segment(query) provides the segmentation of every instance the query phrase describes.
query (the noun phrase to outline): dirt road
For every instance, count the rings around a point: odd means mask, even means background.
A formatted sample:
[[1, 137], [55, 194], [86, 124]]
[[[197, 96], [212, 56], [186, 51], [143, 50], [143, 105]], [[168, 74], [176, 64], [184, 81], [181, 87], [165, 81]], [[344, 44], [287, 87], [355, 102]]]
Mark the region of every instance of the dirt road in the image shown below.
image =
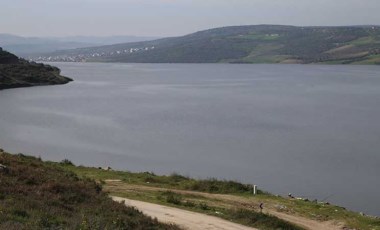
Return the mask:
[[[326, 221], [322, 222], [295, 215], [279, 212], [272, 205], [266, 204], [265, 207], [264, 212], [275, 216], [279, 218], [302, 227], [308, 230], [340, 230], [343, 228], [344, 224], [331, 221]], [[258, 203], [248, 199], [231, 195], [219, 194], [212, 194], [200, 192], [171, 189], [170, 191], [183, 194], [190, 194], [207, 197], [213, 199], [217, 199], [221, 201], [226, 205], [230, 204], [232, 207], [237, 205], [248, 208], [253, 207], [257, 207]], [[128, 191], [132, 192], [155, 191], [168, 191], [168, 189], [158, 188], [146, 186], [126, 184], [119, 180], [106, 180], [106, 190], [116, 192], [124, 192]], [[210, 218], [214, 218], [206, 215], [205, 217]], [[211, 229], [221, 229], [219, 228], [208, 228]], [[246, 229], [252, 229], [251, 227]]]
[[204, 214], [192, 212], [180, 209], [159, 205], [145, 202], [137, 201], [119, 197], [112, 197], [112, 199], [118, 202], [124, 201], [126, 206], [131, 206], [135, 207], [147, 215], [156, 218], [161, 222], [169, 223], [173, 223], [185, 229], [189, 229], [194, 230], [198, 229], [207, 230], [254, 230], [256, 229], [237, 224], [215, 217], [209, 216]]
[[293, 216], [288, 214], [283, 213], [274, 211], [272, 210], [268, 210], [270, 211], [266, 212], [281, 219], [297, 225], [302, 227], [308, 230], [342, 230], [343, 228], [342, 224], [338, 223], [335, 223], [331, 221], [320, 222], [301, 217], [297, 216]]

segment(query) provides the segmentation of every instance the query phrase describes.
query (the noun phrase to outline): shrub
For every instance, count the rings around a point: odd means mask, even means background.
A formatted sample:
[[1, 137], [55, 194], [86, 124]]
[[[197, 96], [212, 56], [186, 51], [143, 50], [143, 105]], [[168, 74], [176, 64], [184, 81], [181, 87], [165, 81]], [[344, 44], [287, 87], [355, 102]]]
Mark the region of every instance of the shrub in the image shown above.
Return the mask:
[[169, 177], [169, 179], [175, 182], [179, 182], [189, 180], [189, 178], [181, 175], [177, 173], [172, 173]]
[[200, 204], [199, 202], [199, 207], [203, 210], [208, 211], [206, 210], [210, 210], [210, 208], [206, 203], [202, 202]]
[[249, 210], [243, 209], [238, 209], [240, 210], [236, 210], [231, 213], [232, 218], [244, 224], [263, 229], [271, 229], [292, 230], [301, 230], [303, 229], [299, 227], [278, 218], [274, 216]]
[[24, 210], [19, 210], [17, 209], [13, 211], [13, 215], [14, 215], [24, 218], [29, 218], [29, 214]]
[[181, 194], [175, 193], [171, 191], [166, 191], [162, 193], [166, 198], [166, 202], [169, 203], [177, 205], [181, 205], [182, 201], [182, 199], [183, 199]]
[[195, 207], [196, 205], [194, 202], [190, 201], [186, 201], [183, 205], [187, 207]]
[[74, 165], [70, 160], [66, 159], [65, 159], [61, 161], [61, 164], [67, 165], [71, 165], [74, 166]]
[[143, 180], [145, 181], [143, 182], [150, 183], [157, 183], [160, 181], [158, 180], [154, 177], [150, 176], [149, 176]]
[[190, 185], [189, 189], [193, 190], [198, 191], [213, 193], [243, 193], [252, 192], [253, 188], [252, 185], [244, 184], [238, 182], [232, 181], [223, 181], [213, 178], [211, 179], [195, 181]]

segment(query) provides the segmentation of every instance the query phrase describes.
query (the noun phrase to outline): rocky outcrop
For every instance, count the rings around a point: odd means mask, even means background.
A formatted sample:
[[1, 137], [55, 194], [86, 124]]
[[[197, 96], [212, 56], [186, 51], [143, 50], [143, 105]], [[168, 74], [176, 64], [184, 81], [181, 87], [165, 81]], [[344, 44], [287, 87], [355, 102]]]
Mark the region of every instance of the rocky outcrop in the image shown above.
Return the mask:
[[15, 64], [19, 62], [19, 58], [16, 56], [10, 53], [5, 51], [0, 47], [0, 64]]
[[42, 85], [48, 85], [65, 84], [73, 80], [71, 79], [60, 75], [60, 69], [52, 66], [39, 63], [29, 62], [25, 60], [21, 59], [14, 55], [0, 48], [0, 90], [3, 89], [23, 87], [37, 86]]

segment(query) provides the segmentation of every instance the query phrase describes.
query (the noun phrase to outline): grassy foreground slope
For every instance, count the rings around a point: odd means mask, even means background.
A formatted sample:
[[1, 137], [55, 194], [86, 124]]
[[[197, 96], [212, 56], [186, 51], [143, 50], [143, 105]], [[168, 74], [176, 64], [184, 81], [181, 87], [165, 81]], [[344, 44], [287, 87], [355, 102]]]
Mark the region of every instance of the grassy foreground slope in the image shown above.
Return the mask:
[[25, 156], [21, 154], [13, 155], [4, 152], [0, 149], [0, 229], [112, 229], [179, 229], [175, 226], [162, 224], [150, 218], [145, 216], [137, 210], [112, 201], [105, 192], [102, 191], [102, 187], [93, 180], [80, 178], [75, 174], [58, 166], [46, 163], [37, 158]]
[[[231, 181], [222, 181], [214, 179], [198, 180], [175, 174], [167, 176], [162, 176], [149, 172], [136, 173], [125, 171], [108, 171], [103, 169], [80, 166], [75, 166], [71, 164], [60, 165], [84, 178], [91, 178], [102, 183], [105, 189], [112, 195], [171, 206], [212, 215], [242, 224], [263, 229], [299, 229], [303, 227], [307, 229], [347, 229], [380, 230], [380, 218], [365, 216], [334, 205], [306, 200], [292, 199], [275, 196], [262, 191], [256, 196], [252, 196], [252, 186]], [[264, 214], [260, 213], [259, 204], [264, 202]], [[302, 220], [296, 223], [292, 220], [297, 218]], [[302, 221], [310, 223], [300, 225]], [[307, 228], [314, 224], [313, 228]]]
[[48, 59], [60, 61], [68, 60], [73, 61], [126, 62], [149, 63], [217, 63], [221, 62], [232, 63], [321, 63], [348, 64], [380, 64], [380, 26], [309, 27], [302, 27], [275, 25], [253, 25], [251, 26], [233, 26], [206, 30], [180, 37], [168, 38], [145, 42], [129, 43], [61, 51], [45, 55]]
[[47, 85], [64, 84], [73, 80], [71, 79], [60, 75], [60, 71], [57, 67], [41, 64], [28, 62], [28, 61], [20, 59], [16, 56], [0, 48], [0, 90], [10, 88], [24, 87], [40, 85]]

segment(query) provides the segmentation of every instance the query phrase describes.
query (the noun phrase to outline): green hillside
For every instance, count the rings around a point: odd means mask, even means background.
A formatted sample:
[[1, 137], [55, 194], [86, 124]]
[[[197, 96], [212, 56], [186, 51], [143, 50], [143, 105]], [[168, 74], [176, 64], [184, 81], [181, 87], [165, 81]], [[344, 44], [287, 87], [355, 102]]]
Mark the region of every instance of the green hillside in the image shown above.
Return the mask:
[[10, 53], [5, 51], [0, 48], [0, 90], [10, 88], [24, 87], [40, 85], [47, 85], [64, 84], [72, 81], [71, 79], [60, 75], [60, 70], [57, 68], [52, 66], [36, 63], [25, 61], [27, 60], [20, 59], [16, 56]]
[[168, 38], [145, 42], [119, 44], [115, 45], [61, 51], [38, 57], [42, 60], [69, 61], [123, 62], [152, 63], [279, 63], [329, 63], [352, 64], [380, 64], [380, 26], [317, 27], [302, 27], [271, 25], [259, 25], [257, 26], [238, 26], [213, 29], [199, 32], [181, 37]]

